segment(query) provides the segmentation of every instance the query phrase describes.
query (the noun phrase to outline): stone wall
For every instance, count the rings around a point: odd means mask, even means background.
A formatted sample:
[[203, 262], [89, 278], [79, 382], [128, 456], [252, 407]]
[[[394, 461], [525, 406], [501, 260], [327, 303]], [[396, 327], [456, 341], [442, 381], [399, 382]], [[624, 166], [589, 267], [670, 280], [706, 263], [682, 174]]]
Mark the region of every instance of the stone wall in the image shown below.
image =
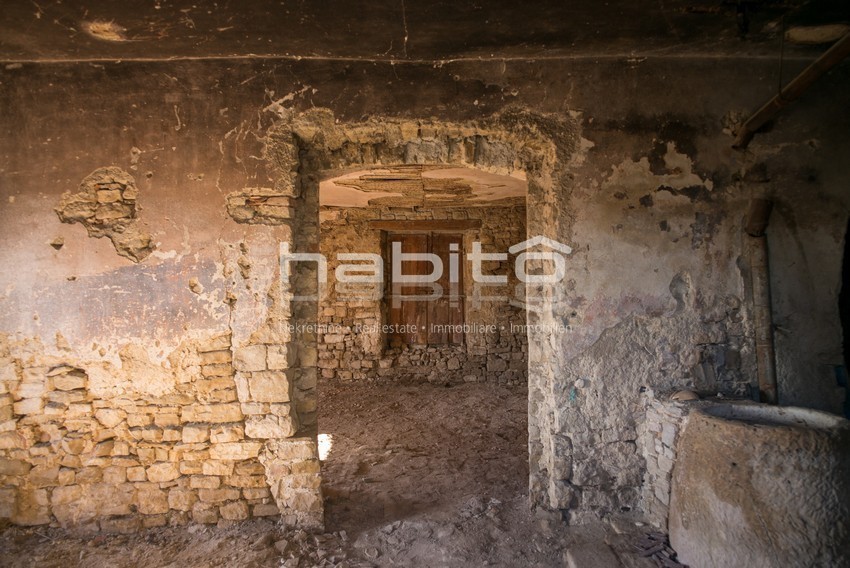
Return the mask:
[[677, 402], [666, 397], [658, 397], [654, 391], [649, 390], [642, 394], [646, 405], [646, 417], [637, 429], [638, 450], [646, 463], [646, 472], [643, 482], [641, 497], [641, 510], [648, 521], [656, 527], [666, 532], [670, 501], [672, 473], [677, 455], [676, 442], [693, 403]]
[[333, 273], [338, 264], [335, 254], [350, 252], [384, 255], [385, 240], [380, 229], [370, 228], [369, 220], [413, 221], [434, 220], [481, 220], [481, 228], [465, 231], [465, 250], [470, 250], [472, 240], [480, 242], [484, 252], [507, 252], [509, 247], [525, 240], [525, 206], [495, 207], [482, 206], [425, 210], [395, 208], [355, 209], [326, 208], [321, 214], [321, 251], [329, 261], [328, 268], [329, 280], [320, 306], [319, 365], [323, 378], [345, 380], [425, 380], [433, 382], [489, 382], [505, 384], [524, 384], [527, 380], [527, 340], [524, 309], [516, 304], [525, 298], [512, 297], [518, 280], [512, 270], [513, 254], [504, 263], [486, 263], [483, 268], [484, 274], [509, 274], [508, 285], [485, 288], [475, 288], [464, 256], [465, 325], [471, 326], [462, 345], [390, 346], [386, 332], [386, 302], [381, 288], [345, 287], [334, 280]]
[[[256, 380], [251, 382], [254, 402], [240, 405], [236, 374], [250, 365], [246, 350], [237, 350], [237, 361], [232, 360], [231, 334], [225, 333], [186, 343], [170, 355], [168, 367], [152, 364], [143, 349], [130, 345], [121, 350], [122, 368], [79, 360], [68, 352], [52, 355], [37, 341], [3, 337], [0, 343], [0, 492], [3, 496], [0, 517], [22, 525], [50, 525], [118, 531], [169, 524], [198, 523], [224, 523], [253, 517], [278, 516], [290, 509], [302, 510], [301, 501], [312, 494], [277, 496], [281, 478], [298, 488], [318, 489], [318, 464], [310, 450], [299, 447], [311, 441], [294, 439], [294, 424], [282, 425], [278, 417], [291, 415], [287, 404], [271, 404], [280, 408], [263, 408], [262, 399], [282, 400], [274, 391], [264, 391]], [[266, 447], [269, 439], [286, 438], [290, 446], [285, 456]], [[280, 467], [287, 467], [287, 475], [278, 477]]]

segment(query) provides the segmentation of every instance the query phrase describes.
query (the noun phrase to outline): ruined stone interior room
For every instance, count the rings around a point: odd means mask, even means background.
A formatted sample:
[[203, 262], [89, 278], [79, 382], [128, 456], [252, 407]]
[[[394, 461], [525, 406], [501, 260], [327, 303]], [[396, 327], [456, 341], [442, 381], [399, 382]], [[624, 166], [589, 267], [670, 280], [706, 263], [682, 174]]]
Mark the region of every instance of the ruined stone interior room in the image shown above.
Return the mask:
[[2, 0], [0, 21], [0, 565], [12, 567], [465, 567], [673, 568], [850, 567], [850, 240], [850, 4], [844, 0], [483, 1], [149, 0]]

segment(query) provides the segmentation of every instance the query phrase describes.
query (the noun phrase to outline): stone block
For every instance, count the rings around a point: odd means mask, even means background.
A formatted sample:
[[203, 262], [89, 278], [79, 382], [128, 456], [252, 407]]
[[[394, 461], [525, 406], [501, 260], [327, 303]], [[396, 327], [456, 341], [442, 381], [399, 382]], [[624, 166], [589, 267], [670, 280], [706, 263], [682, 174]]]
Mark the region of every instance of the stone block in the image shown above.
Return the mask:
[[236, 500], [240, 498], [240, 492], [238, 489], [226, 488], [219, 488], [217, 489], [199, 489], [198, 494], [200, 501], [207, 503], [219, 503]]
[[223, 519], [235, 521], [248, 519], [249, 513], [248, 505], [241, 501], [236, 501], [238, 502], [229, 503], [220, 507], [219, 513]]
[[154, 515], [168, 513], [169, 507], [168, 494], [163, 490], [155, 488], [146, 488], [137, 490], [137, 497], [138, 501], [137, 506], [140, 513], [147, 515]]
[[127, 469], [127, 477], [128, 481], [134, 482], [145, 481], [147, 478], [146, 473], [144, 467], [136, 466], [138, 467], [131, 467]]
[[202, 471], [204, 475], [231, 475], [233, 471], [234, 466], [232, 462], [226, 462], [214, 460], [210, 460], [203, 462]]
[[115, 427], [126, 419], [127, 414], [123, 410], [107, 408], [102, 408], [94, 412], [95, 418], [105, 427], [110, 429]]
[[34, 526], [47, 524], [51, 522], [48, 495], [46, 489], [37, 489], [22, 487], [18, 491], [12, 522], [16, 524], [28, 526]]
[[252, 511], [252, 516], [257, 517], [275, 516], [281, 514], [276, 504], [272, 503], [267, 503], [265, 504], [257, 504], [253, 506]]
[[267, 371], [252, 373], [248, 379], [248, 383], [251, 400], [255, 402], [290, 402], [290, 396], [289, 381], [287, 375], [283, 372]]
[[225, 478], [225, 484], [232, 487], [247, 488], [253, 488], [266, 487], [266, 480], [264, 475], [233, 475]]
[[213, 336], [198, 343], [198, 351], [202, 353], [206, 352], [221, 351], [229, 351], [231, 346], [231, 334], [229, 332], [225, 332]]
[[266, 499], [272, 496], [268, 487], [259, 487], [255, 488], [242, 488], [243, 497], [248, 500]]
[[200, 357], [199, 357], [201, 365], [230, 364], [232, 360], [232, 355], [229, 349], [223, 350], [200, 353]]
[[167, 427], [176, 426], [180, 425], [180, 419], [177, 413], [158, 413], [154, 415], [154, 424], [160, 427]]
[[233, 361], [233, 365], [236, 370], [244, 372], [249, 372], [262, 371], [266, 369], [266, 345], [258, 344], [260, 345], [250, 345], [237, 349]]
[[214, 444], [210, 447], [210, 458], [217, 460], [243, 460], [257, 457], [262, 446], [262, 442], [254, 442], [244, 441], [242, 442], [233, 442]]
[[32, 468], [32, 465], [24, 461], [18, 459], [0, 458], [0, 476], [23, 476], [28, 474]]
[[242, 412], [239, 403], [226, 403], [222, 404], [214, 404], [206, 405], [200, 404], [187, 406], [182, 409], [182, 418], [183, 422], [196, 422], [219, 423], [238, 422], [243, 419]]
[[209, 426], [205, 425], [191, 424], [183, 427], [182, 432], [182, 442], [188, 444], [201, 443], [205, 442], [209, 439], [210, 431]]
[[250, 438], [264, 439], [277, 438], [288, 438], [294, 436], [298, 427], [296, 422], [291, 415], [291, 412], [284, 416], [264, 415], [249, 416], [246, 420], [245, 427], [245, 434]]
[[192, 509], [192, 520], [197, 523], [208, 524], [212, 524], [217, 523], [219, 519], [218, 508], [217, 506], [199, 502], [194, 505]]
[[171, 481], [178, 478], [181, 475], [176, 464], [169, 462], [160, 462], [154, 464], [147, 468], [146, 472], [148, 481], [158, 483]]
[[13, 404], [13, 412], [17, 415], [23, 415], [40, 414], [43, 410], [44, 406], [42, 398], [30, 398], [18, 401]]
[[197, 494], [192, 490], [176, 488], [172, 488], [168, 494], [168, 504], [171, 509], [182, 511], [190, 511], [198, 499]]
[[63, 391], [69, 391], [79, 389], [86, 389], [88, 381], [86, 376], [76, 373], [70, 373], [56, 376], [52, 379], [54, 388]]
[[216, 489], [220, 487], [221, 483], [221, 478], [215, 475], [194, 475], [190, 478], [189, 483], [190, 487], [194, 489]]
[[211, 428], [210, 440], [214, 443], [223, 443], [240, 441], [244, 439], [244, 431], [242, 425], [224, 425]]
[[284, 370], [290, 367], [294, 358], [292, 354], [294, 347], [290, 344], [284, 345], [273, 345], [268, 347], [267, 354], [267, 368], [271, 370]]

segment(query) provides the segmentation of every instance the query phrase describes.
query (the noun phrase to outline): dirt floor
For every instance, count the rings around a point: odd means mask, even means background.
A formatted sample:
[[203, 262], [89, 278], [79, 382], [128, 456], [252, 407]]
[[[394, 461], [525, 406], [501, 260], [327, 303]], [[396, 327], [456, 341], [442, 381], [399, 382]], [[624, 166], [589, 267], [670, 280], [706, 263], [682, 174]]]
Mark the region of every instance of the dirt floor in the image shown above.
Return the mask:
[[153, 529], [134, 535], [76, 535], [50, 528], [9, 528], [0, 535], [0, 566], [120, 568], [134, 566], [162, 567], [375, 566], [469, 567], [474, 566], [564, 566], [566, 549], [581, 550], [595, 556], [611, 554], [615, 564], [630, 567], [655, 566], [654, 562], [636, 556], [632, 544], [646, 528], [626, 520], [586, 527], [564, 527], [557, 519], [531, 513], [527, 502], [526, 395], [524, 389], [481, 384], [443, 385], [364, 384], [320, 384], [320, 432], [329, 449], [323, 468], [327, 532], [322, 535], [286, 530], [265, 519], [224, 527], [191, 526]]

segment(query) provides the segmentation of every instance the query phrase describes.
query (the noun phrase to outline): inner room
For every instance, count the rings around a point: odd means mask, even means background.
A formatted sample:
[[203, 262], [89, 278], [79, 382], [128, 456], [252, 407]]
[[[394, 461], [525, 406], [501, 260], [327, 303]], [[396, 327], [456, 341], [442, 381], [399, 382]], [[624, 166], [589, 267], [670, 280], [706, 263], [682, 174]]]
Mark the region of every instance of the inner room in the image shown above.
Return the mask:
[[[320, 442], [326, 439], [330, 449], [323, 462], [328, 528], [383, 526], [415, 516], [430, 530], [443, 530], [442, 522], [463, 507], [508, 507], [512, 514], [522, 509], [527, 479], [527, 344], [524, 290], [512, 269], [516, 257], [507, 250], [526, 239], [526, 180], [522, 171], [502, 176], [471, 168], [411, 164], [346, 173], [320, 182], [320, 252], [328, 261], [328, 281], [322, 290], [318, 317], [319, 419]], [[334, 275], [356, 275], [357, 262], [345, 256], [353, 251], [380, 260], [385, 269], [369, 282], [340, 282]], [[439, 257], [442, 271], [424, 282], [398, 282], [408, 276], [428, 276], [435, 272], [434, 264], [423, 259], [401, 260], [414, 253]], [[480, 261], [473, 270], [467, 254], [479, 249], [485, 254], [505, 256], [503, 260]], [[489, 276], [504, 276], [504, 284], [483, 281]], [[474, 270], [485, 278], [473, 278]]]

